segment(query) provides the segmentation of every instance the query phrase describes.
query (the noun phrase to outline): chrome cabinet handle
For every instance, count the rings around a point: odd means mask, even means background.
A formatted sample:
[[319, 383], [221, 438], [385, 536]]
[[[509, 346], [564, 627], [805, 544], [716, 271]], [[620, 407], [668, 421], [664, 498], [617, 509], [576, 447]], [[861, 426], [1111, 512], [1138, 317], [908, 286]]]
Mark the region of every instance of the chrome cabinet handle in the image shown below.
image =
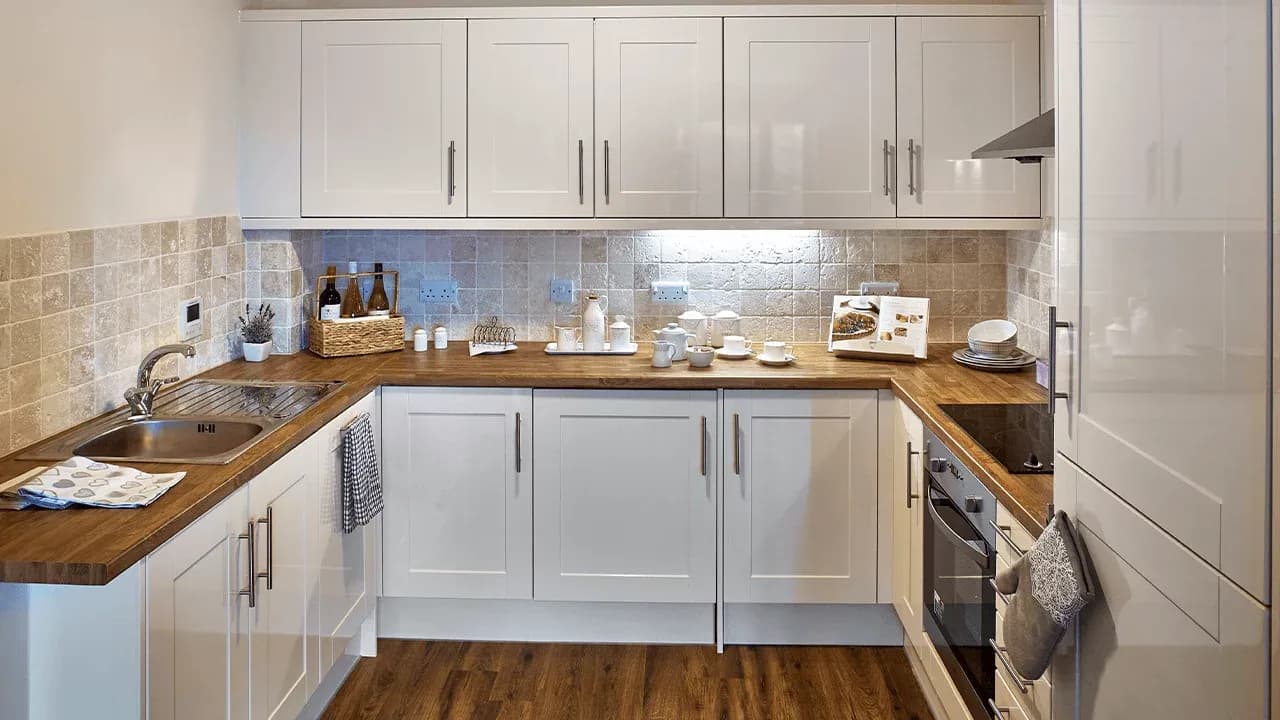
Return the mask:
[[884, 174], [883, 191], [884, 196], [888, 197], [890, 194], [890, 149], [889, 142], [886, 138], [883, 142], [883, 170]]
[[518, 411], [515, 415], [515, 471], [519, 474], [522, 470], [522, 436], [521, 432], [522, 424], [522, 415]]
[[237, 596], [245, 596], [249, 598], [248, 603], [250, 608], [256, 607], [257, 594], [256, 551], [256, 521], [249, 519], [246, 532], [238, 535], [238, 539], [247, 540], [248, 558], [247, 587], [238, 591]]
[[609, 178], [610, 165], [609, 142], [606, 138], [603, 143], [603, 170], [604, 198], [605, 204], [609, 204], [610, 200], [610, 176]]
[[1016, 544], [1012, 539], [1010, 534], [1012, 529], [1012, 526], [1004, 526], [998, 525], [993, 521], [988, 521], [991, 526], [995, 529], [998, 534], [1010, 547], [1019, 557], [1025, 555], [1025, 551]]
[[584, 182], [584, 142], [580, 139], [578, 142], [578, 191], [580, 204], [584, 204], [585, 200], [584, 191], [585, 187]]
[[988, 583], [995, 593], [997, 597], [1003, 601], [1006, 606], [1009, 602], [1008, 596], [1007, 596], [999, 590], [998, 586], [994, 578], [988, 578]]
[[1061, 393], [1057, 391], [1056, 365], [1057, 361], [1057, 337], [1059, 329], [1070, 329], [1071, 323], [1057, 320], [1057, 308], [1054, 304], [1048, 307], [1049, 315], [1049, 327], [1050, 331], [1049, 344], [1048, 394], [1048, 414], [1053, 415], [1056, 408], [1056, 400], [1069, 400], [1070, 394], [1065, 392]]
[[1002, 648], [997, 645], [994, 639], [989, 639], [989, 643], [1006, 672], [1015, 683], [1022, 694], [1027, 694], [1028, 690], [1032, 683], [1024, 679], [1013, 667], [1009, 659]]
[[1000, 708], [993, 699], [988, 698], [987, 701], [988, 705], [992, 711], [994, 711], [996, 718], [1011, 718], [1011, 708]]
[[455, 168], [456, 150], [456, 141], [450, 141], [448, 148], [448, 183], [447, 196], [450, 203], [451, 203], [456, 194]]
[[736, 412], [733, 416], [733, 453], [734, 473], [741, 476], [740, 449], [740, 416]]
[[912, 472], [912, 457], [920, 454], [920, 451], [914, 451], [912, 442], [908, 440], [906, 448], [906, 461], [907, 465], [906, 474], [906, 508], [911, 510], [913, 499], [918, 499], [920, 496], [913, 493]]
[[909, 172], [908, 181], [908, 190], [910, 195], [915, 195], [917, 189], [915, 183], [915, 167], [916, 147], [913, 138], [908, 140], [908, 168]]
[[260, 572], [256, 574], [256, 577], [266, 579], [268, 591], [273, 589], [274, 564], [273, 559], [274, 534], [273, 529], [273, 508], [269, 505], [266, 509], [266, 519], [257, 519], [256, 524], [265, 524], [267, 535], [267, 545], [266, 549], [267, 561], [267, 569], [265, 573]]
[[707, 437], [707, 418], [702, 415], [700, 425], [700, 464], [701, 476], [708, 476], [707, 455], [707, 447], [706, 443]]

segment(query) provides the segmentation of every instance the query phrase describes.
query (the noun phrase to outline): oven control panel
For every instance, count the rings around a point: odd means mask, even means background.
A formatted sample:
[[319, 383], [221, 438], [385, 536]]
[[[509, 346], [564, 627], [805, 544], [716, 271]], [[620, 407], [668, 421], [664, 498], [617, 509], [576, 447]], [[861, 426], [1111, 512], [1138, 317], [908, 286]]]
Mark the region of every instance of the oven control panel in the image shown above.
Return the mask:
[[927, 453], [925, 467], [930, 478], [962, 508], [989, 543], [994, 544], [995, 540], [994, 524], [996, 503], [994, 496], [986, 487], [941, 441], [936, 435], [926, 429], [925, 437]]

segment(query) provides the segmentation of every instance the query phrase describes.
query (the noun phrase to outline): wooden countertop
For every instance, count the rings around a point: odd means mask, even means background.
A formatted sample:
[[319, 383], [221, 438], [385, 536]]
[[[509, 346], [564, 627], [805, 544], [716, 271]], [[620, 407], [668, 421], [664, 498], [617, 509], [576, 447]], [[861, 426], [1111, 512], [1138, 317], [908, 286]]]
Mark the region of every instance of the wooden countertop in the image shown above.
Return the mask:
[[[542, 352], [542, 343], [527, 343], [515, 353], [469, 357], [464, 343], [452, 343], [447, 351], [411, 352], [327, 360], [306, 353], [273, 357], [264, 363], [232, 362], [206, 372], [202, 377], [219, 379], [304, 380], [342, 380], [345, 384], [229, 464], [182, 466], [140, 463], [133, 464], [154, 472], [187, 471], [187, 476], [150, 507], [133, 510], [78, 508], [59, 511], [33, 510], [0, 513], [0, 582], [104, 585], [148, 554], [379, 385], [629, 389], [893, 389], [1032, 533], [1042, 528], [1047, 505], [1052, 501], [1052, 475], [1010, 475], [937, 407], [946, 403], [1042, 402], [1045, 397], [1032, 372], [991, 374], [966, 369], [949, 360], [953, 346], [932, 345], [929, 360], [916, 364], [843, 360], [830, 356], [822, 345], [797, 345], [798, 360], [792, 367], [774, 368], [752, 361], [717, 361], [708, 369], [690, 369], [684, 362], [668, 369], [651, 369], [647, 351], [630, 357], [549, 357]], [[43, 463], [16, 459], [21, 451], [0, 459], [0, 478], [11, 478]]]

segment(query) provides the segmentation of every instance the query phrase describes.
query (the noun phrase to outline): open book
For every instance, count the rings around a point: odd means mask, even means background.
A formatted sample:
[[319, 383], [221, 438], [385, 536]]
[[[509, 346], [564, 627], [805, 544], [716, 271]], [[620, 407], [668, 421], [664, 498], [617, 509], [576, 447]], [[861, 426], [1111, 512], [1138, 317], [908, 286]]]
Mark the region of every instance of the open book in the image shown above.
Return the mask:
[[828, 350], [840, 356], [911, 361], [927, 358], [929, 299], [893, 296], [841, 296], [834, 297]]

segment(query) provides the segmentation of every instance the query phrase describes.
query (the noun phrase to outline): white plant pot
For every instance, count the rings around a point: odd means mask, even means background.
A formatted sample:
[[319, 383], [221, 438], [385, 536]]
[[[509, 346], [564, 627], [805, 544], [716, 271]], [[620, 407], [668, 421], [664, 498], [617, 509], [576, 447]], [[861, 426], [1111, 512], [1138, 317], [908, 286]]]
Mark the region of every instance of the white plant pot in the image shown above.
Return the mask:
[[244, 360], [251, 362], [261, 362], [271, 355], [271, 342], [255, 343], [243, 342], [243, 348]]

